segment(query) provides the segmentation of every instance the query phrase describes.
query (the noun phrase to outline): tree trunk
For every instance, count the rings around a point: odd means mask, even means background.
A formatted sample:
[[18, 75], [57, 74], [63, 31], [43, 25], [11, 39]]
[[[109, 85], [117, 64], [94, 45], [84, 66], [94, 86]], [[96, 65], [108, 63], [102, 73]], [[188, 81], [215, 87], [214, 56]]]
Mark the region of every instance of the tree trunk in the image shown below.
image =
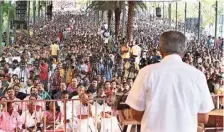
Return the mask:
[[115, 10], [115, 40], [117, 40], [119, 35], [120, 35], [120, 20], [121, 10], [118, 6]]
[[112, 10], [109, 10], [108, 13], [108, 31], [110, 32], [111, 23], [112, 13], [113, 13]]
[[40, 17], [40, 1], [38, 1], [38, 20]]
[[135, 1], [128, 1], [128, 15], [127, 30], [127, 42], [130, 43], [132, 35], [133, 27], [133, 23], [134, 13], [134, 9]]
[[124, 30], [125, 26], [125, 22], [126, 12], [126, 8], [124, 7], [123, 11], [122, 24], [122, 40], [125, 36], [125, 28]]

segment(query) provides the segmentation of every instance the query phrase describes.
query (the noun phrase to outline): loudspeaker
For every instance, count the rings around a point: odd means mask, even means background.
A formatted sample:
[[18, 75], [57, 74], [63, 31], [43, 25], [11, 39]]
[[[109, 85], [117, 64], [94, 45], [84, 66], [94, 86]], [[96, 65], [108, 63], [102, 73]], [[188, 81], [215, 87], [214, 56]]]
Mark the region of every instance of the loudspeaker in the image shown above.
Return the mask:
[[162, 8], [158, 7], [156, 9], [156, 15], [157, 17], [161, 17], [161, 9]]
[[50, 6], [47, 6], [47, 13], [48, 15], [52, 15], [52, 5], [48, 5]]

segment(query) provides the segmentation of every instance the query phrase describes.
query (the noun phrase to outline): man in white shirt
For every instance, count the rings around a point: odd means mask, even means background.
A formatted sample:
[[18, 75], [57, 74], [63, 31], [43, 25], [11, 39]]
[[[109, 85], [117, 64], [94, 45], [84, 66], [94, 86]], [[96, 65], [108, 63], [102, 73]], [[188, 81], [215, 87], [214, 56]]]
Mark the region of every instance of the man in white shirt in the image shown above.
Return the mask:
[[61, 99], [62, 100], [64, 101], [58, 101], [58, 104], [60, 108], [61, 113], [62, 111], [62, 116], [64, 119], [65, 115], [65, 109], [64, 109], [65, 107], [64, 104], [66, 100], [66, 119], [67, 123], [71, 123], [72, 121], [72, 117], [76, 117], [76, 111], [75, 111], [76, 109], [74, 108], [75, 104], [75, 100], [72, 106], [72, 101], [68, 101], [69, 97], [69, 94], [67, 90], [64, 90], [63, 92], [62, 90]]
[[11, 68], [9, 72], [11, 76], [13, 75], [17, 75], [19, 79], [21, 76], [21, 71], [20, 67], [16, 66], [12, 69]]
[[186, 38], [182, 33], [175, 31], [170, 31], [162, 34], [160, 38], [160, 43], [159, 47], [163, 60], [159, 63], [153, 64], [145, 67], [141, 69], [127, 98], [126, 103], [132, 108], [133, 112], [133, 116], [136, 120], [141, 121], [141, 131], [148, 132], [197, 132], [197, 123], [206, 123], [208, 120], [208, 113], [215, 108], [214, 107], [210, 93], [207, 84], [205, 76], [202, 72], [191, 66], [183, 62], [181, 58], [184, 56], [187, 47], [186, 42]]
[[131, 50], [132, 55], [135, 57], [135, 63], [138, 64], [139, 64], [140, 60], [141, 52], [141, 47], [136, 44], [136, 42], [134, 42], [132, 47]]
[[38, 128], [39, 130], [41, 126], [41, 122], [43, 115], [41, 114], [43, 114], [41, 110], [38, 111], [36, 107], [37, 103], [36, 105], [37, 102], [34, 102], [37, 100], [36, 96], [31, 95], [29, 98], [30, 102], [27, 104], [27, 108], [29, 109], [23, 111], [21, 116], [21, 120], [23, 124], [23, 129], [27, 129], [29, 131], [34, 130], [32, 131], [36, 131], [38, 132]]

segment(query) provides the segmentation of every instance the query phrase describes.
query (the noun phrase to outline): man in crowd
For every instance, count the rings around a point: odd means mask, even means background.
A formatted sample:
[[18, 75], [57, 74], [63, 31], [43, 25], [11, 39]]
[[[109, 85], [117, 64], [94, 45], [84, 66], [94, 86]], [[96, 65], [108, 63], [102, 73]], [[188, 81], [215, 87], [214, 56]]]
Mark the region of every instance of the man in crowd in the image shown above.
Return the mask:
[[51, 52], [51, 56], [57, 59], [59, 54], [59, 46], [57, 41], [55, 41], [51, 46], [51, 50], [50, 48]]
[[4, 132], [9, 131], [20, 131], [22, 128], [22, 124], [19, 113], [14, 109], [13, 104], [12, 102], [7, 102], [7, 106], [6, 108], [8, 109], [2, 109], [4, 110], [0, 111], [0, 131]]

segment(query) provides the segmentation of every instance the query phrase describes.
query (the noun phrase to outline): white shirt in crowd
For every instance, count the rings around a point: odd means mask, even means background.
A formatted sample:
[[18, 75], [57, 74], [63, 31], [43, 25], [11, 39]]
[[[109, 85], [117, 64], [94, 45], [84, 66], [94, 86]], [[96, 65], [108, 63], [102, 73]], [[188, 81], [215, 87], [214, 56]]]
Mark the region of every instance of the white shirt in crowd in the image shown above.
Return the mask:
[[32, 127], [36, 125], [36, 123], [40, 123], [42, 120], [42, 118], [43, 116], [41, 111], [34, 111], [32, 115], [31, 114], [28, 110], [26, 110], [22, 112], [21, 119], [22, 123], [26, 125], [25, 126], [29, 128], [30, 127]]
[[21, 71], [20, 67], [16, 67], [13, 71], [13, 69], [9, 69], [9, 73], [11, 74], [12, 77], [14, 74], [18, 75], [18, 78], [21, 78]]
[[[106, 132], [104, 131], [109, 132], [120, 132], [119, 123], [116, 116], [112, 116], [109, 118], [105, 118], [101, 117], [101, 131], [99, 132]], [[100, 110], [101, 108], [101, 112], [109, 112], [113, 113], [111, 106], [107, 106], [109, 105], [106, 103], [102, 105], [101, 104]]]
[[[86, 119], [77, 119], [78, 121], [78, 126], [77, 130], [81, 132], [89, 132], [87, 131], [91, 132], [95, 132], [96, 129], [94, 125], [94, 121], [92, 117], [90, 117]], [[92, 106], [85, 106], [82, 104], [80, 104], [76, 106], [76, 114], [79, 115], [87, 115], [89, 114], [89, 110], [91, 110], [92, 112], [91, 107]], [[89, 107], [90, 107], [90, 109], [88, 108]]]
[[[45, 108], [45, 103], [40, 101], [36, 101], [38, 102], [35, 102], [37, 106], [41, 107], [42, 110], [46, 109]], [[22, 110], [27, 110], [27, 106], [29, 102], [22, 102], [21, 106], [22, 104]], [[24, 97], [24, 100], [30, 100], [30, 95], [27, 95], [25, 99]], [[42, 99], [38, 94], [37, 96], [37, 100], [42, 100]]]
[[108, 29], [108, 24], [103, 24], [103, 26], [106, 28], [104, 29]]
[[197, 113], [207, 113], [211, 111], [214, 107], [210, 93], [207, 84], [206, 79], [204, 74], [195, 68], [183, 62], [179, 55], [169, 55], [164, 58], [161, 63], [159, 63], [147, 66], [141, 69], [135, 81], [126, 101], [127, 104], [134, 109], [140, 111], [144, 111], [141, 123], [141, 131], [148, 132], [197, 132]]
[[139, 64], [140, 63], [141, 51], [141, 47], [137, 45], [133, 45], [135, 46], [132, 46], [131, 50], [132, 54], [136, 56], [135, 61], [135, 63]]
[[27, 84], [24, 88], [20, 88], [20, 92], [22, 92], [29, 95], [30, 93], [30, 91], [33, 86], [28, 86]]
[[[75, 101], [73, 105], [72, 104], [72, 101], [67, 101], [66, 104], [66, 119], [71, 120], [72, 120], [72, 116], [75, 117], [76, 117], [76, 109], [74, 108], [75, 104]], [[58, 104], [60, 108], [61, 113], [62, 111], [62, 115], [64, 118], [64, 103], [62, 101], [58, 101]], [[72, 106], [73, 106], [73, 110], [72, 111]]]

